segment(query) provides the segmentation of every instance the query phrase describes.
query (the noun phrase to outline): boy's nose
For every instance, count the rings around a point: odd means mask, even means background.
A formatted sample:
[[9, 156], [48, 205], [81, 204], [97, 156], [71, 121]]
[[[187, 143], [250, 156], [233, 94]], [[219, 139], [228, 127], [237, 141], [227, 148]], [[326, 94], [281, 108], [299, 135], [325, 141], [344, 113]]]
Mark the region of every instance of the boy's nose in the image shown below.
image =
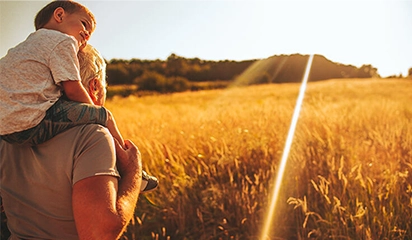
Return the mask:
[[90, 37], [90, 35], [89, 31], [85, 30], [87, 31], [84, 31], [85, 36], [85, 40], [88, 41]]

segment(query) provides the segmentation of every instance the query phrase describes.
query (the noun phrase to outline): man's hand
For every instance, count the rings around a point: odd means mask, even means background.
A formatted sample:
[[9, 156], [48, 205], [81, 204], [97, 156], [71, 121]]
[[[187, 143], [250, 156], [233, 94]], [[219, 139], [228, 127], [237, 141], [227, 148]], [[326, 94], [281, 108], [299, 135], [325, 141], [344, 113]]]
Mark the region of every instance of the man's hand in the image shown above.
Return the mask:
[[141, 177], [142, 164], [141, 161], [141, 157], [139, 149], [134, 145], [135, 144], [128, 140], [124, 140], [124, 149], [122, 146], [115, 138], [115, 142], [117, 161], [117, 166], [119, 171], [121, 175], [125, 173], [132, 172], [138, 172]]

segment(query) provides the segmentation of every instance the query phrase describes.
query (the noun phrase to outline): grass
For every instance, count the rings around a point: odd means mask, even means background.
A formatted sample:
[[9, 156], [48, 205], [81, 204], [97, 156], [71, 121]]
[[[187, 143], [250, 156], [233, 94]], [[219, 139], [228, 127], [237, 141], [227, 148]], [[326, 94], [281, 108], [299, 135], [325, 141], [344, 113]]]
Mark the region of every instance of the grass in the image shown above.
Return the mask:
[[[109, 85], [107, 88], [107, 98], [110, 99], [114, 97], [115, 96], [127, 97], [131, 95], [142, 97], [150, 95], [158, 95], [161, 93], [154, 91], [145, 91], [139, 90], [137, 85], [131, 84], [129, 85]], [[230, 85], [230, 81], [204, 81], [200, 82], [189, 82], [188, 87], [191, 91], [209, 90], [216, 89], [220, 89], [225, 88]]]
[[[258, 239], [268, 208], [270, 195], [273, 187], [299, 89], [299, 84], [275, 84], [244, 87], [230, 87], [226, 89], [137, 97], [133, 95], [124, 98], [115, 96], [109, 99], [106, 105], [113, 113], [124, 137], [133, 141], [142, 153], [144, 169], [160, 179], [160, 187], [156, 191], [140, 196], [135, 215], [122, 239]], [[309, 83], [297, 127], [272, 225], [272, 232], [268, 239], [412, 239], [412, 81], [399, 79], [342, 79]]]
[[[158, 190], [140, 197], [135, 216], [124, 238], [131, 239], [258, 239], [268, 206], [270, 193], [273, 186], [300, 84], [276, 84], [182, 93], [154, 96], [120, 98], [112, 97], [106, 105], [116, 117], [124, 137], [132, 140], [142, 152], [144, 169], [159, 178], [161, 184]], [[309, 82], [287, 167], [270, 239], [412, 239], [412, 90], [412, 81], [399, 79], [383, 80], [348, 79]]]

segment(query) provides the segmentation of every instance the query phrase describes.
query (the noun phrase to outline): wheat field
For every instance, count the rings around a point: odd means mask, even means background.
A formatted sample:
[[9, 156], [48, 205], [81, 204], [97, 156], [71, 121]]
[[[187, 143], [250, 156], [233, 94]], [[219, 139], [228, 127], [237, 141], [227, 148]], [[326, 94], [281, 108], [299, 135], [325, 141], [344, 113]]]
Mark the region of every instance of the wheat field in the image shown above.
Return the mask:
[[[144, 170], [159, 178], [160, 186], [156, 191], [140, 196], [135, 215], [123, 239], [259, 239], [260, 233], [267, 210], [271, 193], [285, 142], [299, 89], [299, 84], [273, 84], [244, 87], [230, 87], [226, 89], [140, 97], [112, 98], [105, 104], [114, 115], [124, 137], [133, 141], [139, 148], [142, 154]], [[412, 81], [403, 79], [335, 79], [309, 83], [307, 89], [290, 154], [269, 239], [412, 239]]]

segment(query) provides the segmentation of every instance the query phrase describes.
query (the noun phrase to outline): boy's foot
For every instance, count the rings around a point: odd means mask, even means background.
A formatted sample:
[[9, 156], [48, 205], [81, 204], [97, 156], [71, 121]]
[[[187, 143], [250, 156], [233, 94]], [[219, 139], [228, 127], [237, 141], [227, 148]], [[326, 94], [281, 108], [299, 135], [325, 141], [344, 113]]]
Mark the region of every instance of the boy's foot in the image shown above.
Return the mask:
[[143, 193], [149, 192], [157, 188], [158, 186], [158, 179], [155, 177], [148, 174], [144, 171], [142, 171], [142, 182], [140, 192]]

